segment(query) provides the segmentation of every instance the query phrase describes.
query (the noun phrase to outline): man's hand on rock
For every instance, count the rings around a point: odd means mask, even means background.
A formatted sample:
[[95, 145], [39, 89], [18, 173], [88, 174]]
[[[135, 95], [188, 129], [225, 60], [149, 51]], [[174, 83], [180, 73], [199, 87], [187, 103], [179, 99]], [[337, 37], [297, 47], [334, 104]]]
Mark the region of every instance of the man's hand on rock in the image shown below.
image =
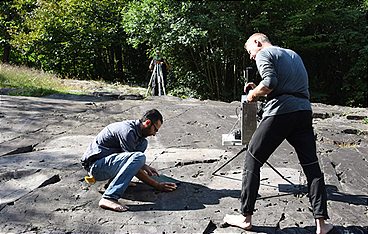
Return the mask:
[[164, 192], [171, 192], [175, 190], [176, 190], [177, 187], [175, 183], [167, 182], [161, 182], [160, 184], [159, 182], [156, 188], [158, 190]]

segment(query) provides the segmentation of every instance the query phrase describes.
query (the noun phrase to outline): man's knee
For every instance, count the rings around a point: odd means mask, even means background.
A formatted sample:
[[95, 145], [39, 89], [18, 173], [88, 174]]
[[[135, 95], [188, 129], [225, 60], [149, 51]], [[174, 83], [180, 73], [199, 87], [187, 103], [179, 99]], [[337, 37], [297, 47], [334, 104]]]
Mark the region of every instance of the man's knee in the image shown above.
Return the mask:
[[146, 157], [144, 153], [140, 152], [135, 152], [135, 154], [134, 152], [132, 156], [131, 156], [134, 162], [138, 164], [140, 164], [141, 168], [145, 163], [146, 161]]

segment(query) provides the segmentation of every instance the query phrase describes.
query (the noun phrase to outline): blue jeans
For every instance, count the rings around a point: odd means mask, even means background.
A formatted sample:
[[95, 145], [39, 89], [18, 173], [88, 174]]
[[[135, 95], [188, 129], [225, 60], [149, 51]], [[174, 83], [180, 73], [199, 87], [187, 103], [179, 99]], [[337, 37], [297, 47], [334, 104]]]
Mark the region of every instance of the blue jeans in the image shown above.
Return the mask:
[[98, 160], [94, 162], [90, 169], [90, 174], [94, 176], [97, 181], [101, 181], [105, 180], [112, 179], [111, 183], [104, 193], [102, 197], [104, 198], [117, 200], [122, 197], [123, 194], [132, 179], [144, 165], [146, 160], [146, 156], [141, 152], [125, 152], [121, 153], [116, 153], [103, 158]]

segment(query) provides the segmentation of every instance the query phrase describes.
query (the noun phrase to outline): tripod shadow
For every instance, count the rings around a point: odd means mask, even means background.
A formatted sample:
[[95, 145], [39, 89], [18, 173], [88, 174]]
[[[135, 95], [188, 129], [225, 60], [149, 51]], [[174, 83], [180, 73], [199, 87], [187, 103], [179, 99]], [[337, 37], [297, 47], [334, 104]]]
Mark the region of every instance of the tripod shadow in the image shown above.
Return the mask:
[[[345, 193], [339, 192], [337, 187], [333, 185], [326, 185], [327, 199], [333, 201], [342, 202], [350, 204], [359, 205], [368, 205], [368, 195], [353, 195]], [[278, 187], [280, 192], [284, 192], [294, 194], [299, 194], [303, 193], [304, 194], [308, 193], [307, 186], [303, 185], [302, 185], [301, 185], [279, 184]]]
[[219, 204], [221, 198], [227, 197], [240, 198], [240, 190], [217, 189], [211, 189], [205, 186], [198, 184], [187, 182], [180, 182], [176, 190], [172, 192], [159, 192], [148, 186], [142, 183], [137, 183], [137, 187], [129, 187], [124, 194], [123, 199], [134, 201], [139, 201], [140, 205], [132, 204], [128, 205], [131, 211], [163, 210], [171, 211], [190, 210], [195, 210], [204, 209], [208, 205], [212, 205]]
[[343, 202], [356, 205], [368, 205], [368, 195], [352, 195], [340, 192], [339, 192], [337, 187], [332, 185], [327, 185], [326, 187], [328, 198], [328, 200]]

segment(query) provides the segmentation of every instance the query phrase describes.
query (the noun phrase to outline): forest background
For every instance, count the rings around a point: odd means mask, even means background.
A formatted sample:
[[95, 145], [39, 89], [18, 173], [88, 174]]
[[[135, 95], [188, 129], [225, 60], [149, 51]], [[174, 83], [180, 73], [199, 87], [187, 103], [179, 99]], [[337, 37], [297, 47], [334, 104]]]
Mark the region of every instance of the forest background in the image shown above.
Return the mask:
[[250, 81], [258, 82], [260, 78], [257, 74], [255, 64], [243, 48], [246, 39], [255, 32], [262, 32], [268, 35], [274, 45], [292, 49], [301, 55], [309, 74], [312, 102], [360, 107], [368, 107], [368, 0], [282, 0], [206, 1], [134, 0], [2, 0], [0, 4], [0, 55], [3, 63], [25, 66], [57, 74], [64, 78], [95, 80], [102, 80], [146, 87], [150, 78], [148, 66], [155, 50], [159, 49], [170, 65], [170, 71], [166, 88], [172, 95], [227, 101], [239, 100], [242, 93], [247, 70]]

